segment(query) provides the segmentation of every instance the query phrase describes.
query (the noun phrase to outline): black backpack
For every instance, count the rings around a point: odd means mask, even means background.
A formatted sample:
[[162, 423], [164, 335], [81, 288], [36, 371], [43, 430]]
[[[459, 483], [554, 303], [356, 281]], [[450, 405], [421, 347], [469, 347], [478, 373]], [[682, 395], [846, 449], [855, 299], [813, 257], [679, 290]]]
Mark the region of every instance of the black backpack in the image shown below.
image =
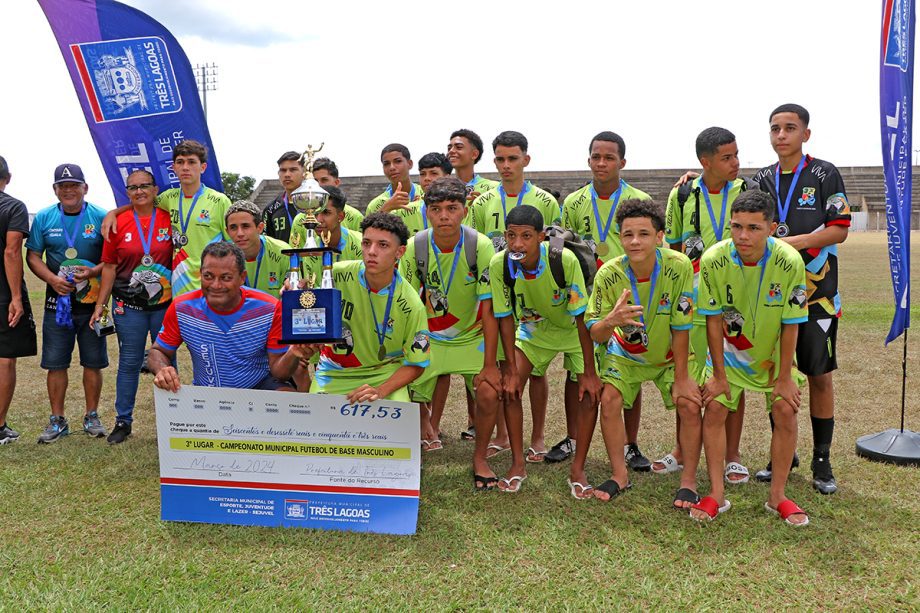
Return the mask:
[[[550, 271], [557, 286], [560, 290], [564, 290], [568, 285], [565, 276], [562, 260], [562, 252], [563, 248], [570, 250], [576, 257], [583, 274], [586, 284], [585, 293], [590, 294], [597, 271], [597, 262], [592, 248], [571, 230], [557, 226], [547, 226], [545, 230], [546, 236], [545, 241], [549, 243], [548, 248], [548, 258]], [[503, 282], [510, 290], [510, 296], [512, 312], [516, 310], [515, 304], [516, 298], [514, 291], [515, 278], [511, 273], [509, 253], [506, 249], [503, 264]]]
[[[416, 271], [422, 290], [421, 294], [424, 303], [426, 288], [425, 282], [429, 271], [430, 253], [428, 246], [431, 229], [424, 229], [416, 234], [413, 239], [415, 252]], [[478, 240], [479, 234], [475, 229], [466, 225], [461, 225], [464, 247], [464, 251], [468, 267], [474, 278], [478, 278], [477, 255]]]

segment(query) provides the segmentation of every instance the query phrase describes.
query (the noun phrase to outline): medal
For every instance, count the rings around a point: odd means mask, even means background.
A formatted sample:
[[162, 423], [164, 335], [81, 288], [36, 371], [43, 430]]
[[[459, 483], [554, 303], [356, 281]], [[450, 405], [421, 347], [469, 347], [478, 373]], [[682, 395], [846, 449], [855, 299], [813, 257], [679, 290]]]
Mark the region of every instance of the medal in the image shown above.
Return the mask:
[[136, 210], [133, 213], [138, 236], [142, 244], [143, 254], [141, 261], [142, 265], [150, 267], [154, 262], [154, 258], [150, 255], [155, 226], [156, 214], [155, 209], [150, 217], [148, 233], [144, 234], [141, 222]]
[[516, 252], [512, 251], [508, 253], [509, 260], [517, 262], [525, 259], [525, 253], [521, 252]]
[[648, 346], [649, 342], [649, 338], [647, 333], [644, 329], [640, 331], [640, 340], [642, 345], [646, 347]]
[[779, 238], [784, 238], [788, 236], [790, 232], [789, 226], [784, 222], [779, 223], [775, 231], [775, 236]]
[[377, 356], [379, 361], [383, 361], [386, 357], [386, 351], [383, 345], [381, 344], [378, 351]]
[[65, 251], [65, 257], [68, 259], [73, 259], [77, 257], [78, 253], [76, 248], [72, 247], [68, 247]]
[[593, 212], [598, 238], [598, 243], [596, 249], [596, 253], [600, 256], [606, 256], [609, 252], [609, 247], [606, 243], [615, 215], [615, 213], [625, 182], [621, 180], [617, 189], [611, 196], [613, 203], [607, 218], [606, 224], [602, 226], [597, 201], [597, 193], [592, 182], [590, 188]]
[[601, 242], [596, 245], [596, 251], [597, 255], [602, 257], [608, 255], [609, 251], [609, 245], [605, 242]]
[[[648, 331], [651, 326], [651, 323], [657, 313], [657, 308], [648, 308], [649, 319], [649, 323], [646, 324], [644, 315], [640, 314], [638, 318], [642, 326], [639, 333], [641, 342], [643, 346], [648, 346]], [[650, 280], [650, 289], [648, 302], [648, 306], [651, 307], [656, 304], [655, 297], [655, 291], [661, 268], [659, 259], [659, 255], [656, 250], [656, 258], [655, 265]], [[636, 305], [642, 306], [637, 284], [638, 282], [631, 266], [627, 266], [626, 272], [630, 282], [633, 298]]]
[[188, 239], [187, 235], [180, 233], [178, 237], [178, 243], [180, 246], [184, 246], [188, 244]]
[[145, 254], [141, 259], [141, 261], [142, 265], [147, 266], [152, 266], [154, 262], [154, 260], [152, 256], [148, 254]]

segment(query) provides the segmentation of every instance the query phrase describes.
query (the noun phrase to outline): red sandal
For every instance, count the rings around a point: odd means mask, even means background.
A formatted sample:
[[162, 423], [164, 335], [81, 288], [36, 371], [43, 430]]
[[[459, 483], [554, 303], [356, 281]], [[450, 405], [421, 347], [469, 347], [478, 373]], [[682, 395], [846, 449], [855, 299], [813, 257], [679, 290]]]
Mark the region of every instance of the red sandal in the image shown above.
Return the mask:
[[[730, 509], [731, 505], [730, 501], [726, 499], [724, 504], [721, 508], [718, 504], [717, 500], [711, 496], [702, 497], [699, 502], [690, 506], [689, 508], [701, 510], [706, 513], [708, 517], [708, 521], [713, 521], [718, 515], [727, 511]], [[697, 521], [704, 521], [696, 517], [691, 514], [691, 517]]]
[[[795, 503], [791, 500], [787, 499], [780, 503], [775, 509], [770, 506], [768, 502], [764, 504], [766, 510], [773, 514], [777, 514], [789, 525], [797, 527], [802, 527], [809, 524], [808, 514]], [[800, 523], [791, 522], [788, 518], [794, 514], [801, 514], [805, 515], [805, 521]]]

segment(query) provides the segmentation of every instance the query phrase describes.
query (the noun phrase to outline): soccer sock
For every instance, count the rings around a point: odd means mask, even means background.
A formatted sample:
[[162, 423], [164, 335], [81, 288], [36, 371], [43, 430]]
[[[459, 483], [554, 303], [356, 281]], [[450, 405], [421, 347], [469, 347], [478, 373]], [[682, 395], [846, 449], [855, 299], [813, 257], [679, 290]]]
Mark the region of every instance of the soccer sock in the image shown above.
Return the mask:
[[813, 432], [814, 451], [814, 455], [829, 456], [833, 436], [834, 424], [834, 418], [817, 418], [812, 415], [811, 420]]

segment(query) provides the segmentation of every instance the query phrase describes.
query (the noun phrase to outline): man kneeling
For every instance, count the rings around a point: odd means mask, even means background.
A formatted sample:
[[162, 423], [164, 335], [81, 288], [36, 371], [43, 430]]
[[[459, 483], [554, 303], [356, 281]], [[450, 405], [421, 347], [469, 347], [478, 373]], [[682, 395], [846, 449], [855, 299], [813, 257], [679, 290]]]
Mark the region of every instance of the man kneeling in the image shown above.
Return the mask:
[[303, 346], [284, 347], [280, 343], [281, 329], [280, 302], [269, 294], [243, 286], [246, 271], [244, 254], [236, 245], [226, 242], [210, 243], [201, 254], [201, 289], [185, 293], [174, 299], [164, 316], [163, 327], [149, 353], [148, 364], [155, 376], [154, 383], [157, 387], [177, 392], [181, 384], [178, 373], [173, 364], [177, 349], [184, 342], [188, 347], [192, 360], [194, 385], [283, 391], [294, 391], [290, 378], [307, 349]]

